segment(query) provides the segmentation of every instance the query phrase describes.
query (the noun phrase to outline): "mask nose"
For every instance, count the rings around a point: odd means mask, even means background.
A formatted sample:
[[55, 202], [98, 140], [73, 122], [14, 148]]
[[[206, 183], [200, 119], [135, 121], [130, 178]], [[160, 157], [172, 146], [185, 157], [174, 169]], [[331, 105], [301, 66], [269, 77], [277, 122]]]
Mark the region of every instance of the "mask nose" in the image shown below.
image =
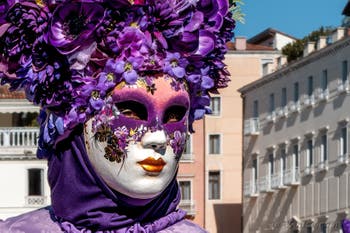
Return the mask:
[[141, 141], [141, 143], [144, 148], [151, 149], [155, 150], [157, 153], [164, 154], [166, 149], [167, 141], [166, 135], [164, 131], [162, 130], [158, 130], [154, 132], [147, 132], [143, 137]]

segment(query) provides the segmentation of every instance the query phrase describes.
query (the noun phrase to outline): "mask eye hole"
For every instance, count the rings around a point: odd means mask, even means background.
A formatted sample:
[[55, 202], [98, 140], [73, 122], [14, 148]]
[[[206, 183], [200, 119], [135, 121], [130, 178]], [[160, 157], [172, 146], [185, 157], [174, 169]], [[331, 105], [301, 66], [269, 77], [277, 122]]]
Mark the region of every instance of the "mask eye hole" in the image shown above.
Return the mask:
[[173, 105], [175, 106], [169, 106], [171, 107], [167, 108], [164, 114], [163, 123], [172, 123], [181, 121], [185, 115], [187, 110], [187, 108], [183, 106], [177, 105]]
[[136, 120], [145, 120], [145, 122], [148, 118], [147, 110], [145, 106], [142, 104], [138, 102], [134, 101], [125, 101], [117, 103], [116, 102], [116, 106], [121, 114], [125, 117]]

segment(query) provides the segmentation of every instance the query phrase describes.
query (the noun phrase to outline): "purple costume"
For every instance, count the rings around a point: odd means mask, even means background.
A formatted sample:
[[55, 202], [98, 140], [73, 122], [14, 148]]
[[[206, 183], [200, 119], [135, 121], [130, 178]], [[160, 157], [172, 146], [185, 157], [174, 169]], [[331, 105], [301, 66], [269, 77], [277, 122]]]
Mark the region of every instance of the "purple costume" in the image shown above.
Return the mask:
[[[168, 186], [153, 198], [132, 198], [110, 188], [94, 167], [87, 152], [84, 124], [92, 119], [93, 140], [104, 145], [104, 159], [111, 163], [120, 163], [126, 160], [128, 142], [139, 143], [146, 133], [165, 131], [167, 153], [174, 153], [177, 163], [184, 148], [187, 129], [191, 130], [193, 121], [202, 118], [205, 113], [210, 113], [209, 104], [210, 93], [227, 86], [229, 74], [223, 61], [227, 43], [233, 37], [234, 20], [227, 0], [129, 0], [20, 0], [16, 3], [12, 0], [0, 1], [0, 74], [1, 84], [9, 84], [11, 90], [24, 89], [28, 100], [41, 106], [38, 157], [48, 159], [48, 176], [51, 193], [52, 206], [15, 217], [0, 222], [0, 233], [13, 232], [37, 233], [41, 232], [52, 233], [58, 232], [81, 233], [97, 232], [101, 233], [206, 232], [201, 228], [185, 219], [186, 212], [177, 208], [181, 198], [176, 176], [170, 177]], [[140, 85], [146, 94], [153, 96], [157, 88], [154, 80], [161, 76], [166, 77], [173, 92], [187, 92], [186, 104], [180, 103], [184, 114], [179, 114], [178, 103], [172, 106], [177, 108], [166, 117], [164, 112], [135, 120], [135, 115], [123, 115], [117, 108], [118, 100], [113, 100], [113, 91], [118, 91], [119, 85], [133, 86]], [[160, 158], [151, 163], [152, 169], [143, 164], [143, 169], [159, 174], [166, 163]], [[137, 101], [127, 96], [124, 101]], [[150, 122], [141, 126], [142, 120]], [[153, 158], [142, 161], [148, 163]]]

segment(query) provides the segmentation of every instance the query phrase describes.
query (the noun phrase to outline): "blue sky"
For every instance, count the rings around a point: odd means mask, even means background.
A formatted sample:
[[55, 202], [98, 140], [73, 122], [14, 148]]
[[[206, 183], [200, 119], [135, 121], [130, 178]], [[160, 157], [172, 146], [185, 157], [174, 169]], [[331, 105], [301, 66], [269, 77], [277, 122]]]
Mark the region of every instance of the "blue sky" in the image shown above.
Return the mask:
[[348, 0], [243, 0], [244, 4], [242, 7], [243, 13], [245, 13], [245, 24], [238, 23], [235, 30], [235, 36], [245, 36], [249, 38], [270, 27], [298, 38], [302, 38], [312, 31], [317, 29], [322, 26], [340, 26], [343, 18], [342, 11]]

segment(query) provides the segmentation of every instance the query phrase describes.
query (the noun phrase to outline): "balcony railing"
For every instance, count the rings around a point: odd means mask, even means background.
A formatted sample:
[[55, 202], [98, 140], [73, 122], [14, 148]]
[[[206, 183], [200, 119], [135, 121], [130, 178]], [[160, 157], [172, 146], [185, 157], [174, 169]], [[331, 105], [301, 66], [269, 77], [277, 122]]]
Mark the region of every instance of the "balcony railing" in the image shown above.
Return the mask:
[[327, 171], [328, 169], [328, 161], [320, 161], [320, 163], [318, 165], [318, 170], [321, 171]]
[[248, 136], [249, 135], [259, 135], [260, 131], [260, 123], [259, 118], [250, 118], [246, 120], [245, 119], [244, 126], [244, 134]]
[[316, 98], [318, 102], [327, 101], [329, 98], [329, 90], [327, 89], [318, 89], [316, 96]]
[[25, 198], [25, 202], [27, 206], [43, 206], [47, 204], [47, 198], [44, 196], [26, 196]]
[[304, 175], [306, 176], [313, 175], [314, 174], [314, 170], [312, 166], [307, 166], [304, 170]]
[[315, 100], [314, 95], [309, 95], [311, 96], [305, 96], [304, 103], [303, 102], [304, 107], [313, 107], [315, 104]]
[[268, 175], [264, 177], [261, 177], [259, 180], [259, 191], [262, 192], [271, 192], [273, 191], [271, 187], [271, 177], [272, 176]]
[[246, 182], [244, 184], [244, 195], [248, 197], [257, 197], [258, 195], [257, 180], [252, 180], [254, 181]]
[[300, 106], [300, 102], [298, 101], [296, 102], [291, 102], [289, 105], [289, 112], [294, 113], [300, 112], [301, 107]]
[[266, 121], [269, 123], [274, 123], [276, 120], [276, 112], [275, 111], [268, 113], [268, 115], [266, 117]]
[[39, 128], [25, 127], [14, 127], [12, 128], [0, 128], [0, 147], [35, 147], [37, 146], [37, 141], [39, 134]]
[[292, 169], [287, 169], [284, 174], [283, 180], [285, 185], [298, 185], [300, 184], [299, 169], [300, 168], [290, 168]]
[[349, 163], [349, 159], [348, 154], [344, 153], [346, 154], [338, 155], [338, 163], [343, 164], [348, 164]]
[[195, 201], [193, 200], [181, 200], [179, 206], [179, 207], [187, 212], [187, 215], [195, 215]]
[[274, 189], [281, 189], [285, 188], [285, 186], [283, 182], [283, 174], [279, 173], [275, 173], [277, 174], [273, 174], [271, 178], [271, 187]]
[[337, 88], [338, 93], [340, 94], [349, 92], [349, 82], [348, 80], [344, 81], [343, 80], [339, 80]]
[[286, 106], [282, 106], [284, 107], [280, 107], [277, 111], [277, 117], [283, 118], [288, 116], [288, 107]]

